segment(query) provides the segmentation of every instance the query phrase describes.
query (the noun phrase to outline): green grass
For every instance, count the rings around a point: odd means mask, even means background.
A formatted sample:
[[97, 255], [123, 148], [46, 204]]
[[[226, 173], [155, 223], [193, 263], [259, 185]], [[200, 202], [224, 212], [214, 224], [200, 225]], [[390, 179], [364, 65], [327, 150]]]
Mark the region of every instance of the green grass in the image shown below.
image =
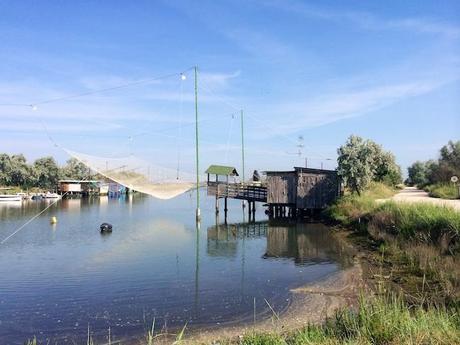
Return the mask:
[[325, 212], [333, 220], [341, 223], [345, 225], [355, 225], [365, 223], [360, 227], [366, 230], [385, 232], [389, 234], [400, 236], [406, 239], [416, 239], [425, 242], [429, 241], [436, 242], [441, 240], [442, 236], [447, 236], [452, 238], [456, 238], [460, 237], [460, 212], [457, 212], [451, 208], [423, 203], [418, 203], [408, 204], [391, 202], [377, 203], [374, 199], [384, 199], [393, 195], [394, 190], [382, 184], [373, 184], [369, 190], [359, 195], [354, 194], [346, 195], [340, 199]]
[[361, 298], [359, 305], [356, 309], [350, 308], [339, 310], [334, 317], [328, 320], [323, 325], [310, 325], [300, 330], [283, 335], [266, 333], [252, 333], [245, 336], [240, 344], [247, 345], [282, 345], [333, 344], [457, 344], [460, 337], [460, 319], [458, 311], [439, 308], [433, 308], [425, 309], [421, 307], [409, 309], [401, 298], [380, 296], [372, 299]]
[[367, 190], [361, 193], [361, 195], [353, 194], [346, 194], [326, 210], [326, 215], [331, 219], [346, 225], [349, 225], [361, 218], [365, 217], [373, 212], [376, 208], [378, 206], [375, 201], [377, 199], [384, 199], [389, 198], [395, 194], [396, 190], [382, 183], [377, 183], [373, 182]]
[[451, 183], [439, 183], [437, 184], [425, 186], [424, 190], [428, 192], [431, 197], [447, 199], [458, 199], [459, 197], [459, 187]]
[[369, 217], [370, 221], [369, 226], [375, 229], [385, 231], [391, 234], [401, 236], [406, 239], [415, 239], [424, 242], [438, 243], [444, 235], [454, 238], [460, 237], [460, 213], [449, 207], [435, 205], [423, 203], [406, 204], [391, 202], [386, 202], [375, 207]]

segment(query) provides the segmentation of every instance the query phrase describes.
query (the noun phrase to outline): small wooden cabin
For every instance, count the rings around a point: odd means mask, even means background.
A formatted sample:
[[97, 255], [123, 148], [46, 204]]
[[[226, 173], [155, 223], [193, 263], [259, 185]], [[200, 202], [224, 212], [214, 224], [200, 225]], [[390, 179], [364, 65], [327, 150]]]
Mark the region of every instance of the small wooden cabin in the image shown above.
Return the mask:
[[334, 201], [341, 194], [341, 187], [340, 180], [335, 170], [314, 169], [310, 168], [295, 167], [293, 171], [266, 171], [267, 179], [266, 178], [267, 191], [267, 204], [270, 206], [286, 206], [291, 209], [304, 210], [311, 210], [324, 209]]

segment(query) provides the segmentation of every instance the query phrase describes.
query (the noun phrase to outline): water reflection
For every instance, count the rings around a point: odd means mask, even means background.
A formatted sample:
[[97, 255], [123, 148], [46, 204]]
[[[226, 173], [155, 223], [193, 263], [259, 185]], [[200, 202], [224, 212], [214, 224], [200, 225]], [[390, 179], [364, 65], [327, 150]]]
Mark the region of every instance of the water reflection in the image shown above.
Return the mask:
[[346, 253], [346, 249], [332, 233], [326, 225], [319, 223], [273, 223], [269, 220], [250, 223], [218, 224], [208, 227], [207, 234], [207, 255], [217, 257], [238, 257], [239, 241], [243, 242], [247, 239], [260, 238], [266, 238], [266, 251], [262, 258], [271, 259], [288, 258], [293, 260], [296, 265], [304, 265], [332, 261], [336, 261], [345, 266], [350, 265], [350, 256]]

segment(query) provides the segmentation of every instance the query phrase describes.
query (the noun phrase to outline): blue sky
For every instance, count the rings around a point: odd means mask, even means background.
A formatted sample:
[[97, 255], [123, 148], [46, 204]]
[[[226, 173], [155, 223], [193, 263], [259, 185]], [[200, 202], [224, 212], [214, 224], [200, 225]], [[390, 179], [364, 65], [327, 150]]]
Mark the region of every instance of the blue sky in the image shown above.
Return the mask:
[[[193, 171], [194, 135], [193, 75], [189, 67], [199, 65], [199, 96], [202, 166], [218, 163], [240, 166], [239, 109], [244, 108], [246, 124], [247, 170], [286, 169], [303, 163], [306, 155], [310, 166], [334, 168], [337, 149], [351, 133], [374, 140], [393, 152], [403, 168], [415, 161], [436, 157], [439, 148], [451, 139], [460, 140], [460, 2], [456, 1], [275, 1], [68, 1], [0, 1], [0, 151], [12, 153], [22, 152], [30, 159], [51, 154], [63, 163], [68, 157], [48, 139], [49, 135], [61, 147], [93, 155], [114, 157], [132, 154], [161, 166], [174, 167], [178, 164], [186, 171]], [[27, 106], [9, 106], [5, 104], [30, 104], [170, 74], [176, 75], [122, 89], [38, 105], [36, 111]], [[302, 158], [295, 155], [299, 135], [303, 137]], [[185, 71], [186, 81], [179, 77], [180, 71]]]

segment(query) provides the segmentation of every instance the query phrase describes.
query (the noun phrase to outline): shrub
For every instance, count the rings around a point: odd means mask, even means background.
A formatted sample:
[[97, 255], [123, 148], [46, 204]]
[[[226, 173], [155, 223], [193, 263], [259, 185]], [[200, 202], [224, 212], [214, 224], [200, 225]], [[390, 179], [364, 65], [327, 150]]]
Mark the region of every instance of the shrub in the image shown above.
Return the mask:
[[425, 187], [425, 190], [428, 191], [430, 196], [433, 197], [447, 199], [458, 199], [459, 197], [459, 191], [458, 187], [451, 183], [437, 183], [439, 184], [430, 185]]

